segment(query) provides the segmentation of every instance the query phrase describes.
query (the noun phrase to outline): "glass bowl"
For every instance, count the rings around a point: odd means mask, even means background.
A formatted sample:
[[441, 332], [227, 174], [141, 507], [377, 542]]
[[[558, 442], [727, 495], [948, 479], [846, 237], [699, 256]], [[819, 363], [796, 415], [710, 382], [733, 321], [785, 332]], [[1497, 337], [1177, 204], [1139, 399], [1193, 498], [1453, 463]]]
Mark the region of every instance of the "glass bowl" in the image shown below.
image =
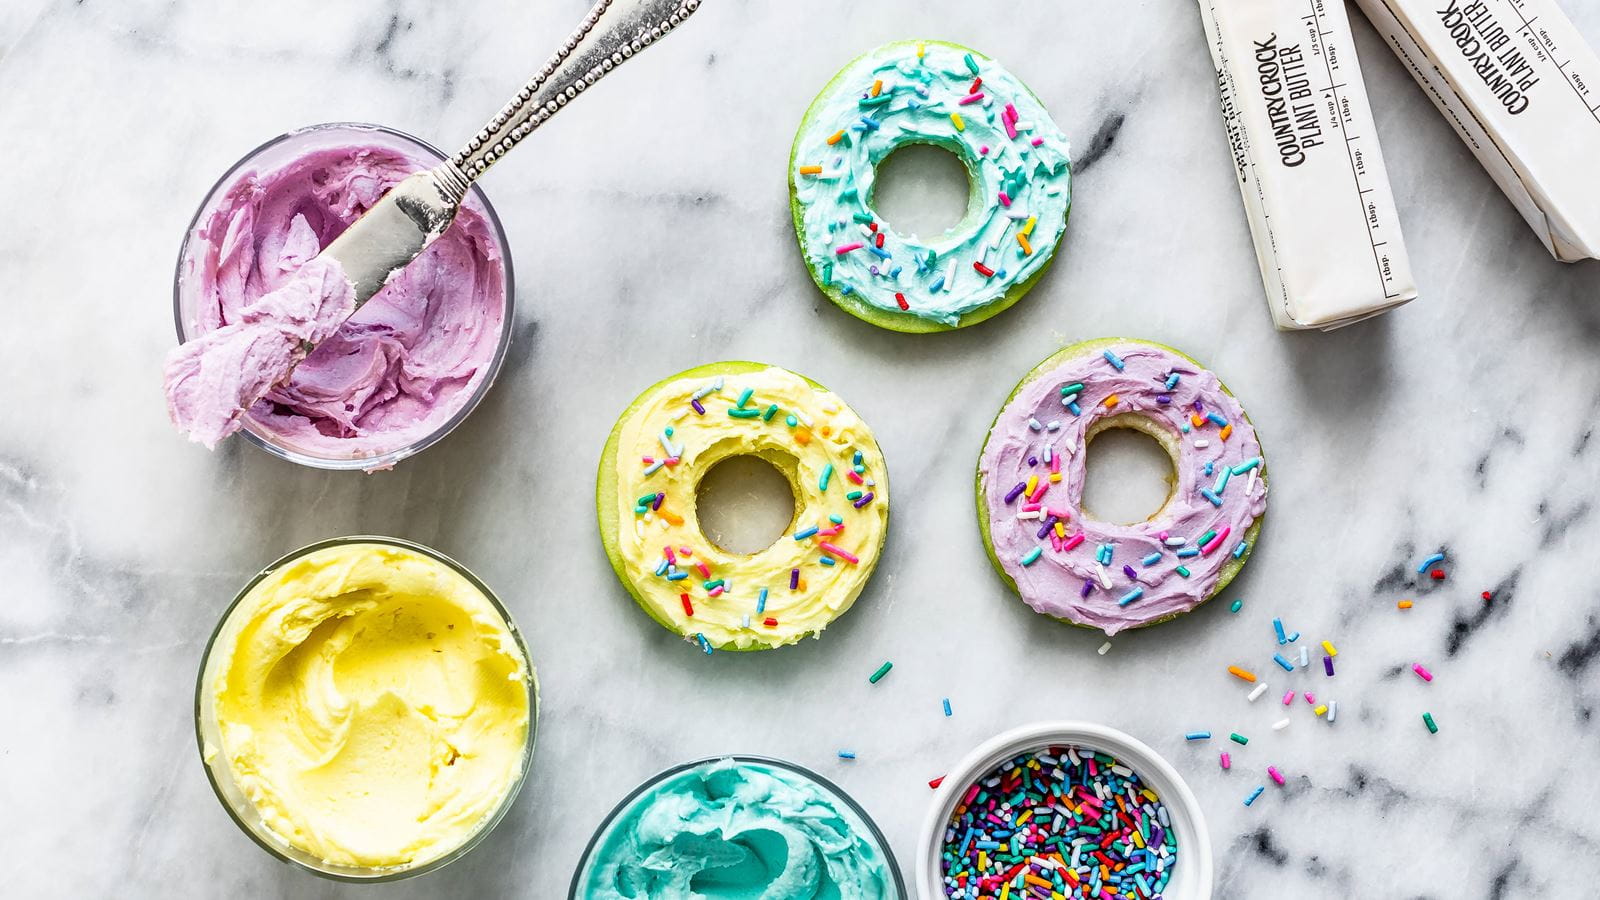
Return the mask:
[[943, 838], [946, 825], [967, 788], [1007, 759], [1052, 746], [1071, 745], [1107, 753], [1139, 774], [1167, 808], [1181, 857], [1162, 896], [1169, 900], [1209, 900], [1213, 894], [1214, 865], [1207, 827], [1198, 801], [1172, 765], [1144, 743], [1117, 729], [1083, 721], [1057, 721], [1029, 724], [1002, 733], [981, 744], [951, 768], [937, 790], [919, 838], [915, 879], [921, 898], [945, 898], [941, 868]]
[[[330, 123], [305, 127], [274, 138], [255, 148], [228, 169], [208, 191], [190, 221], [180, 248], [173, 285], [175, 326], [180, 344], [201, 334], [198, 315], [203, 298], [192, 274], [200, 253], [210, 243], [196, 239], [197, 229], [215, 213], [214, 204], [226, 196], [245, 175], [275, 171], [309, 152], [325, 147], [357, 144], [382, 147], [431, 166], [446, 158], [436, 147], [412, 135], [382, 126], [358, 123]], [[301, 445], [245, 416], [241, 433], [245, 439], [275, 456], [302, 465], [321, 469], [374, 471], [386, 469], [438, 442], [466, 419], [492, 387], [505, 360], [514, 329], [515, 297], [512, 259], [501, 221], [481, 189], [473, 184], [462, 205], [485, 220], [502, 263], [504, 300], [499, 338], [491, 360], [464, 403], [437, 428], [403, 446], [382, 453], [334, 455]]]
[[[236, 825], [258, 845], [274, 857], [335, 881], [372, 883], [398, 880], [436, 870], [466, 855], [496, 827], [510, 809], [527, 776], [531, 764], [538, 713], [538, 680], [521, 633], [495, 593], [468, 569], [450, 558], [421, 544], [384, 536], [347, 536], [317, 542], [294, 551], [268, 565], [244, 585], [222, 615], [205, 648], [195, 687], [195, 722], [197, 746], [211, 788]], [[387, 545], [412, 551], [437, 561], [460, 575], [484, 596], [499, 615], [513, 637], [524, 663], [529, 715], [520, 766], [502, 801], [459, 846], [440, 856], [419, 864], [385, 867], [363, 867], [329, 863], [290, 844], [264, 824], [253, 803], [237, 785], [225, 757], [221, 753], [222, 741], [210, 688], [221, 660], [213, 660], [213, 652], [240, 603], [259, 583], [278, 569], [314, 552], [335, 547], [363, 544]], [[208, 747], [219, 750], [208, 760]]]
[[886, 838], [876, 824], [862, 807], [839, 787], [817, 773], [785, 760], [755, 755], [734, 754], [708, 757], [687, 762], [669, 768], [646, 780], [615, 805], [596, 829], [579, 859], [569, 890], [568, 900], [585, 900], [579, 892], [586, 880], [596, 851], [616, 820], [634, 804], [637, 799], [654, 786], [678, 774], [703, 765], [731, 760], [740, 763], [751, 763], [789, 771], [817, 785], [836, 800], [865, 826], [868, 836], [883, 856], [891, 875], [897, 900], [909, 898], [900, 869]]

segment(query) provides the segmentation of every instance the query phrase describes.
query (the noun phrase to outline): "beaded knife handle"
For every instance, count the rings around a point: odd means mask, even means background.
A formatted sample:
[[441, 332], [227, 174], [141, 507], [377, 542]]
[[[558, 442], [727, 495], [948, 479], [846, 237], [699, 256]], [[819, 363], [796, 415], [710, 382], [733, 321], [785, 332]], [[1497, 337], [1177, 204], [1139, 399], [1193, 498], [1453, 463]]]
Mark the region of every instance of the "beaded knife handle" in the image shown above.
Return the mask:
[[575, 31], [542, 68], [490, 122], [451, 160], [469, 180], [474, 180], [530, 133], [605, 75], [673, 30], [698, 8], [702, 0], [599, 0]]
[[470, 185], [530, 133], [607, 74], [673, 30], [700, 7], [702, 0], [598, 0], [582, 22], [546, 64], [472, 140], [449, 160], [400, 182], [319, 254], [319, 259], [336, 259], [354, 288], [356, 308], [372, 297], [394, 274], [405, 267], [449, 227]]

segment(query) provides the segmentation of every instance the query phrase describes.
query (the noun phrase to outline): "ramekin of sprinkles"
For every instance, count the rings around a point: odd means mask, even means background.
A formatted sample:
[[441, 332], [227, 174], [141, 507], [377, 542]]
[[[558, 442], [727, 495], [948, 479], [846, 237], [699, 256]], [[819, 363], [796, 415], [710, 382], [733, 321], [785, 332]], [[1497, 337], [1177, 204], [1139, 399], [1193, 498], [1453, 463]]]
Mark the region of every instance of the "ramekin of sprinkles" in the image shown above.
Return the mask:
[[1055, 898], [1202, 900], [1213, 895], [1213, 864], [1209, 835], [1197, 800], [1174, 768], [1147, 745], [1116, 729], [1088, 722], [1058, 721], [1029, 724], [1000, 734], [980, 745], [953, 766], [941, 781], [921, 831], [915, 879], [920, 897], [953, 900]]

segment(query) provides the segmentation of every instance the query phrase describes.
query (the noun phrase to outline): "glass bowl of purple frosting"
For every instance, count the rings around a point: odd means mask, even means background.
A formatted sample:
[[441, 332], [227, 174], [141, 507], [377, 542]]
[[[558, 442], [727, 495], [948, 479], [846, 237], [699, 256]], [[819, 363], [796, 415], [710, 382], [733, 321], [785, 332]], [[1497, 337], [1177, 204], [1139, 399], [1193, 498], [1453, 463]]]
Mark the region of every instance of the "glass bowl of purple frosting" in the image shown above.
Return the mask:
[[[280, 458], [319, 469], [384, 470], [438, 442], [465, 420], [491, 388], [507, 355], [514, 317], [514, 280], [508, 244], [499, 218], [479, 187], [472, 187], [452, 227], [362, 307], [243, 415], [243, 438]], [[260, 145], [229, 169], [206, 195], [185, 234], [174, 280], [174, 313], [180, 343], [237, 320], [243, 308], [280, 285], [301, 262], [327, 245], [400, 179], [445, 159], [438, 149], [415, 137], [383, 126], [335, 122], [292, 131]]]

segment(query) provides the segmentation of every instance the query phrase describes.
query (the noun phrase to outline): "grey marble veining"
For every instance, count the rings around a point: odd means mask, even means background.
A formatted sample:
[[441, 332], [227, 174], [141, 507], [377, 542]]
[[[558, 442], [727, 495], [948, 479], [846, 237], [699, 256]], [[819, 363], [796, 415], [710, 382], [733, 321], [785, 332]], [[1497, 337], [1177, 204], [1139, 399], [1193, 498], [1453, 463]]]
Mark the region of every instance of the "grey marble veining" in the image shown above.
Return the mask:
[[[313, 121], [381, 121], [452, 146], [493, 111], [585, 9], [584, 0], [525, 3], [236, 4], [14, 0], [0, 5], [0, 148], [12, 200], [0, 224], [0, 383], [10, 384], [0, 421], [0, 801], [9, 821], [0, 848], [8, 897], [356, 895], [270, 860], [233, 827], [209, 791], [193, 744], [192, 699], [199, 654], [220, 610], [251, 571], [293, 547], [336, 534], [377, 531], [419, 540], [460, 558], [496, 586], [526, 631], [545, 697], [532, 778], [507, 821], [470, 857], [431, 876], [379, 889], [386, 896], [561, 896], [591, 828], [642, 777], [685, 758], [736, 751], [781, 755], [834, 777], [873, 813], [906, 863], [930, 795], [925, 781], [995, 730], [1040, 717], [1083, 717], [1127, 729], [1173, 759], [1202, 799], [1216, 842], [1220, 896], [1585, 897], [1600, 891], [1600, 598], [1592, 548], [1600, 541], [1600, 264], [1555, 264], [1364, 21], [1354, 24], [1422, 299], [1380, 319], [1330, 334], [1278, 334], [1270, 327], [1231, 170], [1196, 9], [1184, 0], [1061, 4], [708, 2], [690, 25], [571, 108], [485, 180], [513, 242], [520, 311], [513, 357], [486, 404], [447, 441], [389, 473], [367, 476], [298, 470], [232, 439], [214, 455], [184, 442], [165, 421], [159, 362], [173, 341], [168, 288], [181, 230], [215, 175], [261, 139]], [[715, 358], [757, 358], [797, 369], [840, 391], [876, 429], [894, 475], [894, 522], [885, 560], [857, 607], [819, 641], [769, 654], [702, 656], [647, 620], [614, 581], [593, 530], [592, 469], [614, 418], [637, 391], [660, 376]], [[977, 537], [970, 487], [984, 430], [1019, 375], [1067, 340], [1109, 334], [1143, 336], [1181, 347], [1214, 367], [1246, 403], [1272, 460], [1272, 503], [1258, 552], [1225, 599], [1175, 623], [1114, 640], [1041, 620], [992, 574]], [[1057, 266], [1023, 304], [960, 334], [914, 337], [876, 331], [829, 306], [803, 272], [786, 208], [785, 162], [800, 113], [840, 64], [875, 43], [917, 35], [957, 40], [992, 52], [1039, 93], [1076, 145], [1075, 211]], [[1271, 616], [1340, 647], [1338, 677], [1296, 676], [1342, 704], [1334, 727], [1296, 710], [1291, 728], [1272, 733], [1284, 680], [1271, 664]], [[1254, 706], [1222, 669], [1235, 662], [1263, 673], [1275, 689]], [[1450, 553], [1449, 581], [1419, 583], [1415, 562], [1438, 546]], [[1240, 802], [1270, 762], [1290, 775], [1248, 810]], [[1568, 0], [1580, 28], [1600, 42], [1600, 5]], [[885, 658], [897, 665], [876, 687], [865, 678]], [[1181, 733], [1200, 727], [1219, 739], [1186, 746]], [[1253, 736], [1247, 749], [1218, 742], [1233, 729]], [[1426, 686], [1408, 671], [1416, 660], [1437, 675]], [[1427, 708], [1442, 727], [1429, 737], [1418, 717]]]

